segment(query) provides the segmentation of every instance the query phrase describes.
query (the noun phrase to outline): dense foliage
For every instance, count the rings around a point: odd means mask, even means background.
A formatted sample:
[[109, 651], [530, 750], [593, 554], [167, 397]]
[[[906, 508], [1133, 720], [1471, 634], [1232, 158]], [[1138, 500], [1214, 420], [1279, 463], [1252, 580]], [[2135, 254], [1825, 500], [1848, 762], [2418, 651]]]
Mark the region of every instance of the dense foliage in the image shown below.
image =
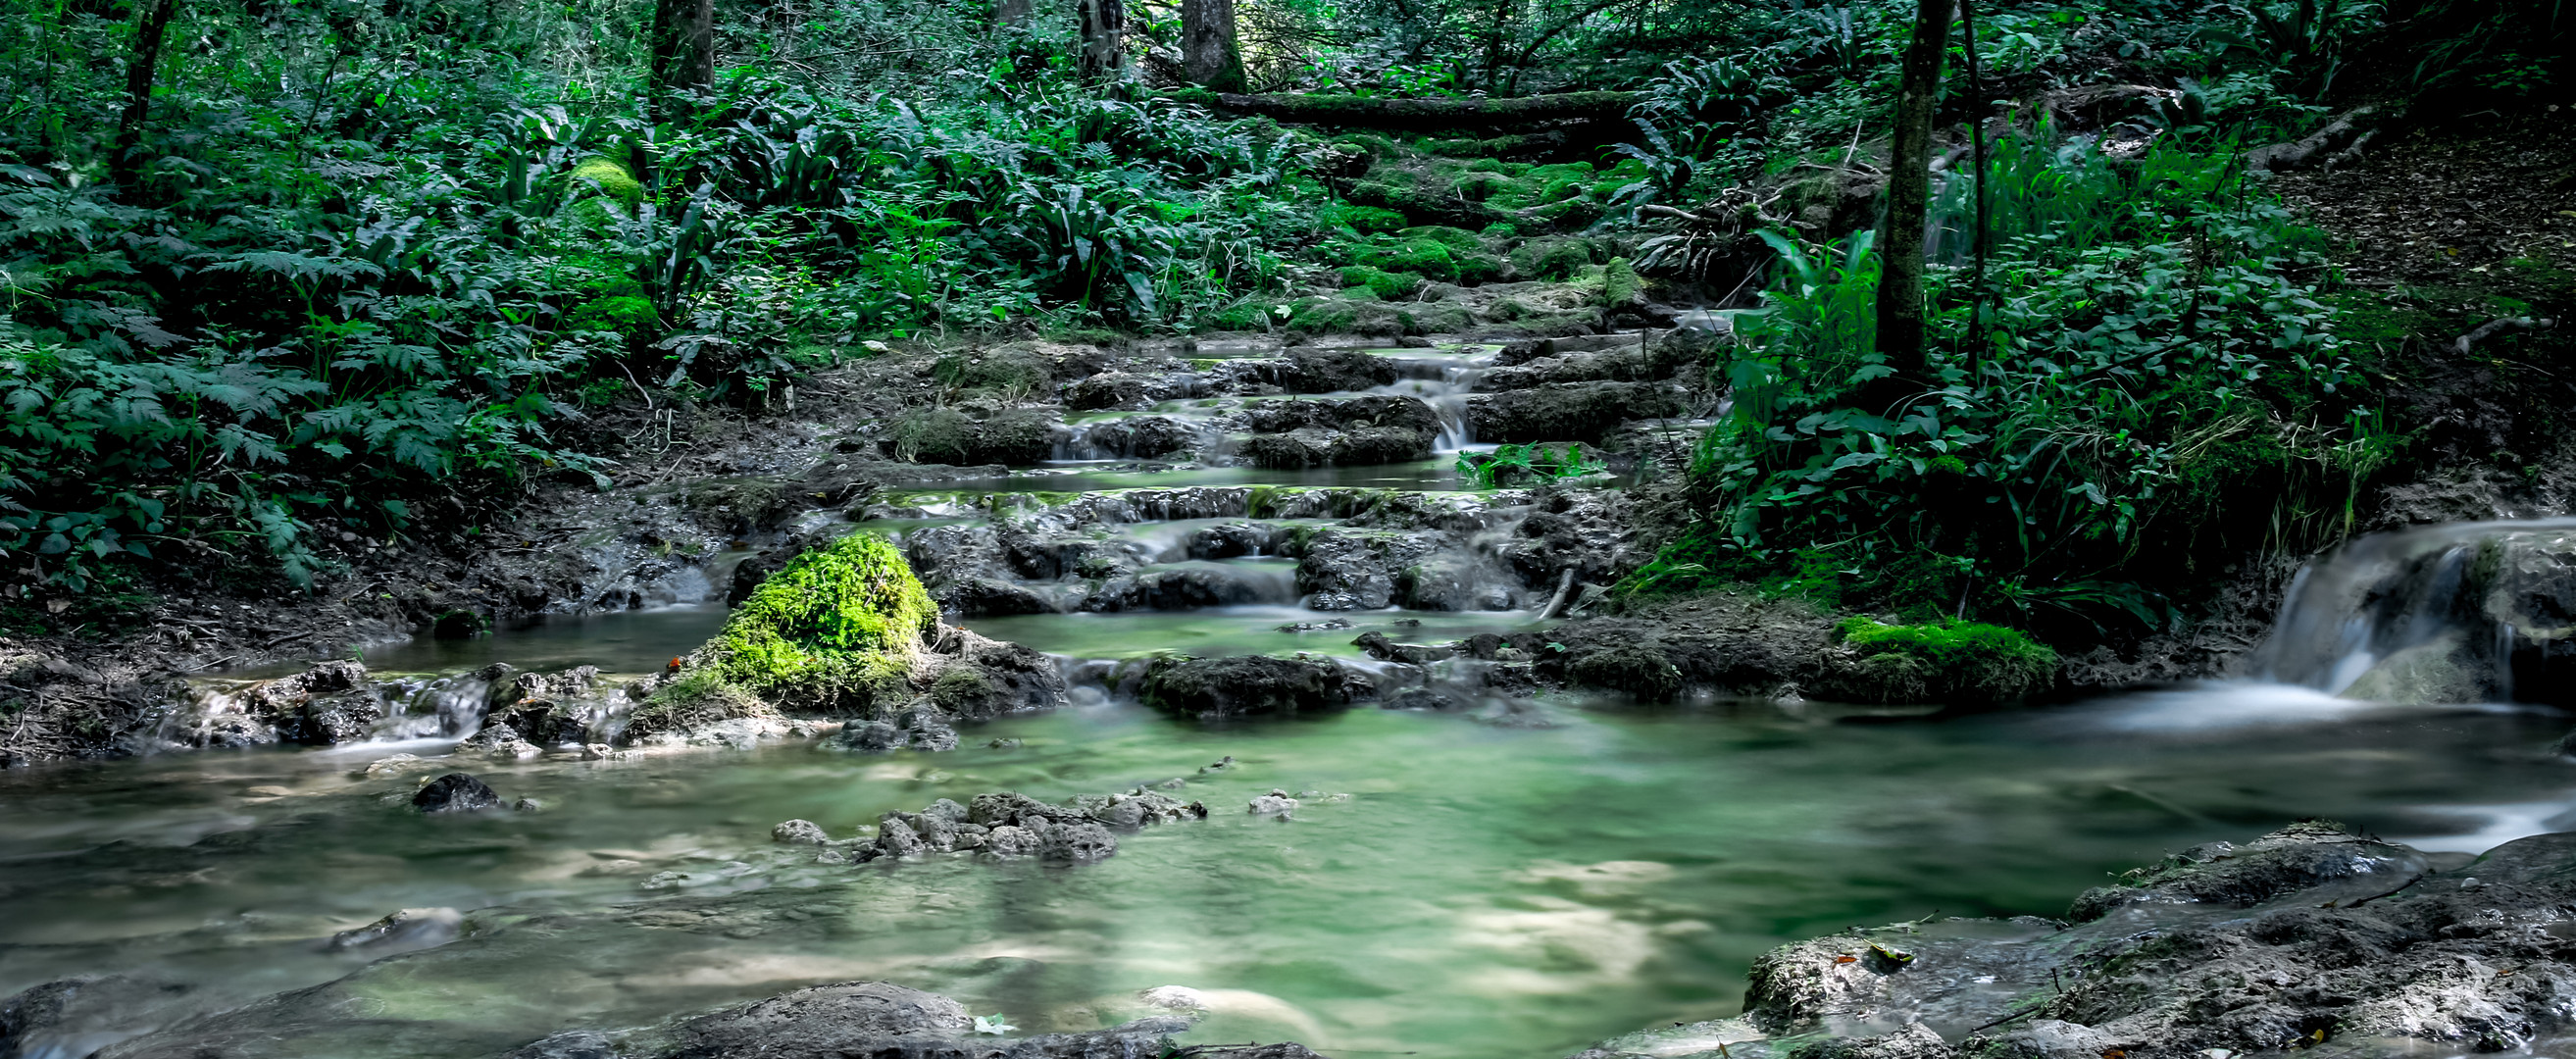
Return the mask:
[[[714, 77], [703, 91], [650, 92], [653, 6], [618, 0], [519, 5], [446, 0], [60, 0], [19, 11], [0, 36], [0, 550], [7, 598], [123, 581], [139, 561], [273, 569], [307, 583], [346, 541], [468, 531], [542, 475], [588, 482], [614, 472], [593, 417], [631, 397], [768, 407], [780, 385], [885, 340], [986, 328], [1180, 330], [1348, 325], [1428, 286], [1520, 275], [1600, 284], [1605, 305], [1636, 300], [1640, 271], [1684, 297], [1723, 298], [1761, 261], [1753, 231], [1781, 249], [1770, 310], [1745, 317], [1746, 355], [1718, 366], [1744, 393], [1695, 472], [1726, 510], [1653, 571], [1657, 578], [1766, 577], [1930, 550], [1944, 599], [1967, 583], [1980, 605], [2063, 595], [2178, 526], [2171, 509], [2250, 482], [2344, 477], [2385, 453], [2347, 385], [2313, 241], [2226, 163], [2238, 146], [2306, 131], [2356, 91], [2538, 99], [2565, 82], [2566, 24], [2554, 3], [2306, 0], [2241, 5], [2000, 3], [1980, 12], [1976, 82], [1952, 81], [1958, 99], [2028, 101], [2125, 77], [2161, 86], [2076, 140], [2024, 119], [1996, 140], [1997, 227], [1989, 288], [1943, 290], [1944, 377], [1904, 407], [1845, 408], [1868, 369], [1865, 216], [1838, 197], [1885, 118], [1909, 7], [1891, 0], [1743, 5], [1581, 0], [1239, 4], [1256, 89], [1440, 98], [1588, 88], [1642, 92], [1631, 121], [1609, 132], [1334, 134], [1221, 118], [1168, 88], [1179, 24], [1169, 4], [1131, 4], [1132, 75], [1103, 85], [1075, 76], [1069, 9], [997, 30], [991, 5], [960, 0], [717, 5]], [[1961, 264], [1968, 182], [1952, 183], [1935, 251]], [[2320, 506], [2285, 522], [2284, 544], [2324, 533]], [[2105, 132], [2155, 140], [2142, 159], [2100, 148]], [[1585, 234], [1644, 244], [1636, 272]], [[1453, 317], [1408, 307], [1405, 327], [1435, 330]]]

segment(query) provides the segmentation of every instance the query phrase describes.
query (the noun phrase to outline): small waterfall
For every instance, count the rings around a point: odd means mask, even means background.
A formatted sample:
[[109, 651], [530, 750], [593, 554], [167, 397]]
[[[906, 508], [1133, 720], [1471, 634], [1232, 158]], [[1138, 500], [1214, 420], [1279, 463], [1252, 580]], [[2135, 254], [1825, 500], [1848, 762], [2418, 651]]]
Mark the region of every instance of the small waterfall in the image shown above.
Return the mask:
[[1374, 388], [1369, 392], [1416, 397], [1432, 408], [1440, 424], [1434, 451], [1443, 454], [1459, 452], [1475, 442], [1466, 413], [1467, 397], [1498, 355], [1490, 348], [1468, 347], [1473, 351], [1440, 355], [1409, 356], [1381, 354], [1403, 377], [1393, 384]]
[[2408, 702], [2533, 701], [2576, 705], [2576, 688], [2553, 678], [2576, 662], [2576, 518], [2447, 524], [2362, 537], [2310, 563], [2292, 582], [2271, 635], [2251, 658], [2256, 674], [2355, 698]]

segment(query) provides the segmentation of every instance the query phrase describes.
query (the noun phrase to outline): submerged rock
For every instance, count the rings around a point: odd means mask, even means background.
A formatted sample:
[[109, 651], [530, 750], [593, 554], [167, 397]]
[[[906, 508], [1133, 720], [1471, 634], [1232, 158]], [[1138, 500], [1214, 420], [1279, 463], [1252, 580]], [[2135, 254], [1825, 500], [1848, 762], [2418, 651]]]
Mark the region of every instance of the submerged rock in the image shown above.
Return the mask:
[[451, 773], [432, 780], [420, 788], [412, 798], [413, 806], [422, 812], [430, 814], [476, 811], [501, 808], [505, 804], [493, 789], [475, 777], [461, 773]]
[[326, 947], [333, 952], [427, 947], [453, 940], [458, 936], [463, 920], [462, 914], [452, 907], [401, 909], [369, 924], [334, 934]]

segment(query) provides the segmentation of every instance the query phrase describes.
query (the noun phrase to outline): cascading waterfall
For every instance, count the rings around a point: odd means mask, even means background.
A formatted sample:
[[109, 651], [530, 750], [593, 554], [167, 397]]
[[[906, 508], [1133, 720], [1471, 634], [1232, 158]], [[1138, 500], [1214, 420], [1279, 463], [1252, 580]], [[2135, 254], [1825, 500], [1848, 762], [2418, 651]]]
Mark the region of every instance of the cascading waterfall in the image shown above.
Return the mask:
[[2309, 564], [2292, 582], [2272, 634], [2251, 659], [2256, 675], [2351, 697], [2396, 702], [2576, 701], [2576, 689], [2562, 691], [2553, 676], [2576, 657], [2576, 518], [2446, 524], [2361, 537]]

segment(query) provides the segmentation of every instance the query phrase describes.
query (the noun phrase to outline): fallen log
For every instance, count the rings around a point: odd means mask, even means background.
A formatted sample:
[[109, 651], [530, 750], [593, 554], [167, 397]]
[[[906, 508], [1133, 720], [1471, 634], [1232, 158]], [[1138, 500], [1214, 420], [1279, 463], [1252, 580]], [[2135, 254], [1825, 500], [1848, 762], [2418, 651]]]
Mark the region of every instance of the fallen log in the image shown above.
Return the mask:
[[1599, 91], [1488, 99], [1363, 97], [1344, 94], [1238, 94], [1195, 89], [1166, 92], [1166, 98], [1205, 106], [1222, 113], [1267, 117], [1287, 123], [1424, 132], [1453, 129], [1493, 129], [1561, 122], [1587, 122], [1623, 118], [1630, 108], [1645, 97], [1643, 93]]

